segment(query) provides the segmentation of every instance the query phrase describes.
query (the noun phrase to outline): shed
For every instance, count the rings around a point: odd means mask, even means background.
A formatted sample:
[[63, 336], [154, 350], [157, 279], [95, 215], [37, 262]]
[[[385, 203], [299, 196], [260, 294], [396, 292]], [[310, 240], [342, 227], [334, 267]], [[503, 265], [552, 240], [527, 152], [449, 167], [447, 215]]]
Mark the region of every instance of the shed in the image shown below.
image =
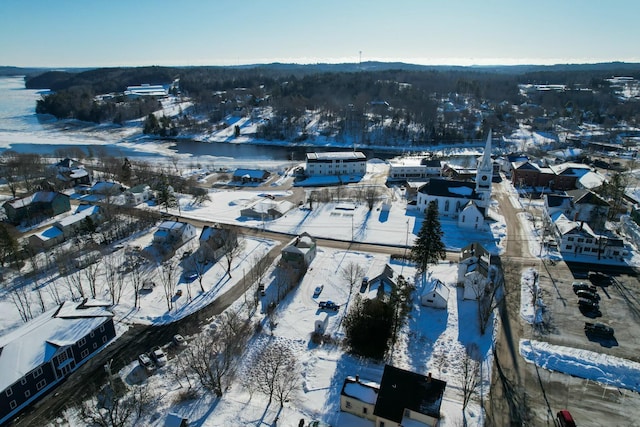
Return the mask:
[[421, 304], [424, 306], [436, 308], [441, 308], [446, 309], [450, 290], [443, 282], [438, 279], [433, 279], [427, 285], [421, 297]]
[[329, 314], [325, 312], [321, 313], [315, 321], [315, 333], [323, 334], [326, 330], [328, 325], [329, 319]]

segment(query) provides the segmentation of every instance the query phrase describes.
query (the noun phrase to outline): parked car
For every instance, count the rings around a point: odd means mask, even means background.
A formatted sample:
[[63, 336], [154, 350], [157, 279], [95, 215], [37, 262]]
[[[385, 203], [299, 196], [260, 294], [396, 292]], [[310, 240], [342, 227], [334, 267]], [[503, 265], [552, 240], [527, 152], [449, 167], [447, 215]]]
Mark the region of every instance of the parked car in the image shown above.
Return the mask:
[[594, 292], [587, 290], [579, 290], [575, 292], [578, 297], [581, 298], [585, 298], [594, 301], [598, 301], [600, 300], [600, 296], [595, 292]]
[[164, 352], [159, 346], [156, 346], [151, 349], [149, 355], [154, 362], [160, 367], [166, 365], [166, 364], [168, 360], [165, 353]]
[[187, 342], [185, 338], [180, 334], [177, 334], [173, 336], [172, 340], [173, 344], [179, 347], [181, 347], [186, 346]]
[[584, 330], [586, 334], [605, 338], [609, 338], [613, 337], [614, 333], [614, 329], [611, 327], [603, 323], [595, 323], [585, 322]]
[[192, 252], [191, 250], [187, 250], [182, 253], [181, 259], [185, 259], [189, 257], [190, 255], [191, 257]]
[[589, 299], [583, 298], [579, 298], [578, 301], [578, 305], [582, 307], [590, 309], [595, 310], [599, 309], [599, 304], [595, 301]]
[[153, 371], [156, 367], [153, 362], [148, 355], [143, 353], [138, 356], [139, 365], [143, 367], [146, 371]]
[[573, 281], [572, 286], [574, 293], [577, 293], [577, 291], [584, 290], [594, 292], [598, 291], [597, 290], [597, 288], [593, 285], [589, 284], [585, 282], [574, 282]]
[[176, 292], [176, 297], [181, 297], [183, 293], [182, 290], [183, 289], [178, 289]]
[[262, 297], [266, 295], [265, 288], [264, 284], [263, 283], [259, 283], [258, 286], [258, 291]]
[[557, 412], [557, 417], [558, 425], [561, 427], [576, 427], [575, 421], [572, 417], [572, 416], [568, 410], [561, 410]]
[[321, 309], [325, 309], [329, 310], [338, 311], [340, 306], [331, 301], [321, 301], [319, 304], [319, 308]]
[[611, 282], [613, 277], [609, 275], [601, 272], [590, 272], [589, 277], [592, 283], [602, 286], [608, 286]]
[[316, 298], [320, 295], [323, 290], [324, 285], [320, 285], [316, 287], [313, 294], [313, 297]]

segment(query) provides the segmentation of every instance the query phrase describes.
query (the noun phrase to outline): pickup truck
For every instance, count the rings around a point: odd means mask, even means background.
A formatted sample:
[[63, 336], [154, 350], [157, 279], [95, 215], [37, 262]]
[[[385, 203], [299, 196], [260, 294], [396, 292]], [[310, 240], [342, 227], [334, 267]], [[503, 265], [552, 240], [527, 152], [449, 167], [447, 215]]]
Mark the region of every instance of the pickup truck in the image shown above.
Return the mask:
[[340, 306], [331, 301], [321, 301], [318, 306], [319, 306], [320, 309], [323, 309], [337, 311], [339, 310]]
[[590, 335], [608, 338], [613, 337], [614, 333], [614, 329], [606, 324], [600, 323], [595, 323], [585, 322], [584, 330], [586, 334], [590, 334]]

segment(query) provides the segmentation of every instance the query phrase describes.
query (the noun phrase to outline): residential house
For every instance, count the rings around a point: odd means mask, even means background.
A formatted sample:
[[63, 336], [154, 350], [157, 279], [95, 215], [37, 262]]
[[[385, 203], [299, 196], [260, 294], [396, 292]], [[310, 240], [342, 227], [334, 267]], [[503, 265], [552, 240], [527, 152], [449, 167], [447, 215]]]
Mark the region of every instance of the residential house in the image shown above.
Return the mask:
[[52, 165], [48, 166], [49, 171], [48, 176], [54, 178], [58, 183], [62, 183], [63, 187], [73, 187], [79, 185], [88, 185], [91, 181], [91, 174], [85, 169], [84, 165], [77, 161], [69, 158], [66, 158]]
[[306, 166], [305, 168], [307, 176], [341, 176], [339, 175], [364, 176], [366, 173], [366, 157], [364, 153], [354, 151], [338, 152], [306, 153]]
[[491, 255], [481, 244], [474, 242], [461, 249], [458, 265], [458, 284], [464, 286], [463, 299], [469, 299], [478, 300], [484, 293], [487, 288], [491, 283], [492, 278], [491, 271]]
[[559, 249], [565, 259], [571, 260], [571, 256], [597, 260], [605, 258], [614, 259], [619, 259], [625, 254], [623, 240], [617, 236], [605, 234], [598, 234], [584, 221], [578, 221], [572, 220], [562, 213], [558, 212], [550, 217], [553, 232]]
[[340, 402], [340, 410], [375, 422], [376, 418], [374, 414], [375, 406], [377, 400], [380, 387], [378, 383], [372, 381], [362, 380], [357, 374], [354, 378], [350, 376], [346, 378], [341, 389]]
[[296, 269], [302, 270], [306, 270], [315, 257], [317, 252], [316, 242], [314, 238], [304, 231], [303, 233], [295, 238], [285, 247], [281, 250], [281, 262], [285, 263]]
[[441, 308], [446, 309], [450, 290], [443, 282], [438, 279], [433, 279], [428, 282], [421, 296], [421, 305], [434, 308]]
[[573, 220], [578, 221], [585, 221], [595, 230], [599, 230], [603, 229], [610, 210], [610, 204], [597, 194], [591, 191], [583, 189], [578, 189], [565, 192], [572, 200], [573, 209], [572, 216]]
[[200, 262], [207, 261], [215, 261], [224, 255], [226, 251], [237, 246], [237, 233], [227, 228], [223, 228], [219, 226], [204, 226], [199, 238], [199, 247], [196, 256]]
[[277, 201], [267, 198], [260, 198], [241, 210], [240, 215], [243, 217], [259, 220], [273, 220], [282, 217], [294, 207], [293, 203], [286, 200]]
[[153, 236], [153, 244], [168, 246], [175, 250], [196, 236], [196, 228], [189, 223], [177, 221], [164, 221], [159, 226]]
[[373, 267], [369, 271], [369, 276], [368, 281], [369, 293], [368, 291], [369, 298], [379, 298], [383, 299], [388, 297], [393, 289], [398, 285], [398, 281], [401, 280], [401, 276], [397, 275], [393, 268], [387, 264], [377, 267]]
[[150, 186], [145, 184], [141, 184], [128, 189], [124, 191], [125, 201], [126, 205], [135, 206], [148, 201], [152, 199], [154, 195], [152, 190]]
[[441, 416], [440, 411], [443, 396], [446, 386], [446, 382], [432, 377], [430, 373], [426, 376], [391, 366], [385, 365], [374, 413], [377, 427], [424, 426], [436, 426]]
[[116, 335], [113, 320], [113, 314], [107, 308], [109, 304], [93, 300], [84, 300], [80, 302], [66, 301], [20, 327], [0, 337], [0, 384], [0, 424], [4, 424], [43, 395], [51, 390], [108, 344]]
[[44, 230], [29, 236], [29, 243], [32, 247], [40, 249], [47, 249], [52, 247], [79, 234], [83, 231], [89, 229], [90, 225], [97, 226], [101, 220], [100, 207], [91, 205], [80, 205], [74, 214], [65, 217], [57, 221], [50, 227]]
[[64, 193], [40, 191], [23, 198], [11, 200], [4, 203], [3, 206], [9, 221], [14, 224], [19, 224], [23, 221], [34, 222], [61, 214], [70, 210], [70, 197]]
[[261, 183], [267, 181], [271, 174], [267, 170], [249, 169], [236, 169], [232, 176], [232, 182], [251, 183]]
[[341, 392], [340, 410], [374, 421], [376, 427], [388, 427], [413, 426], [419, 427], [436, 426], [441, 418], [440, 411], [442, 400], [446, 386], [446, 382], [432, 377], [430, 373], [426, 376], [389, 365], [385, 365], [380, 384], [369, 381], [362, 381], [358, 376], [345, 378]]

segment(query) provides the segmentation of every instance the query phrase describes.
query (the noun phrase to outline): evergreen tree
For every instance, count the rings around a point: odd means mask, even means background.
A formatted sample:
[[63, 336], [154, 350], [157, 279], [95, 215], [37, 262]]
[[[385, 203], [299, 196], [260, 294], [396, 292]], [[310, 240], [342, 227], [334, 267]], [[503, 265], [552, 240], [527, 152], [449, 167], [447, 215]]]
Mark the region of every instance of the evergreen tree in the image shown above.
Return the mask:
[[419, 232], [415, 243], [411, 250], [411, 258], [416, 262], [419, 273], [425, 273], [428, 269], [428, 265], [436, 262], [441, 259], [444, 260], [446, 256], [446, 250], [442, 238], [443, 234], [438, 216], [438, 208], [435, 201], [431, 201], [428, 205], [426, 215]]
[[15, 262], [17, 253], [19, 248], [17, 239], [13, 236], [10, 233], [6, 226], [0, 223], [0, 266], [4, 266], [7, 261], [11, 261], [11, 257]]

